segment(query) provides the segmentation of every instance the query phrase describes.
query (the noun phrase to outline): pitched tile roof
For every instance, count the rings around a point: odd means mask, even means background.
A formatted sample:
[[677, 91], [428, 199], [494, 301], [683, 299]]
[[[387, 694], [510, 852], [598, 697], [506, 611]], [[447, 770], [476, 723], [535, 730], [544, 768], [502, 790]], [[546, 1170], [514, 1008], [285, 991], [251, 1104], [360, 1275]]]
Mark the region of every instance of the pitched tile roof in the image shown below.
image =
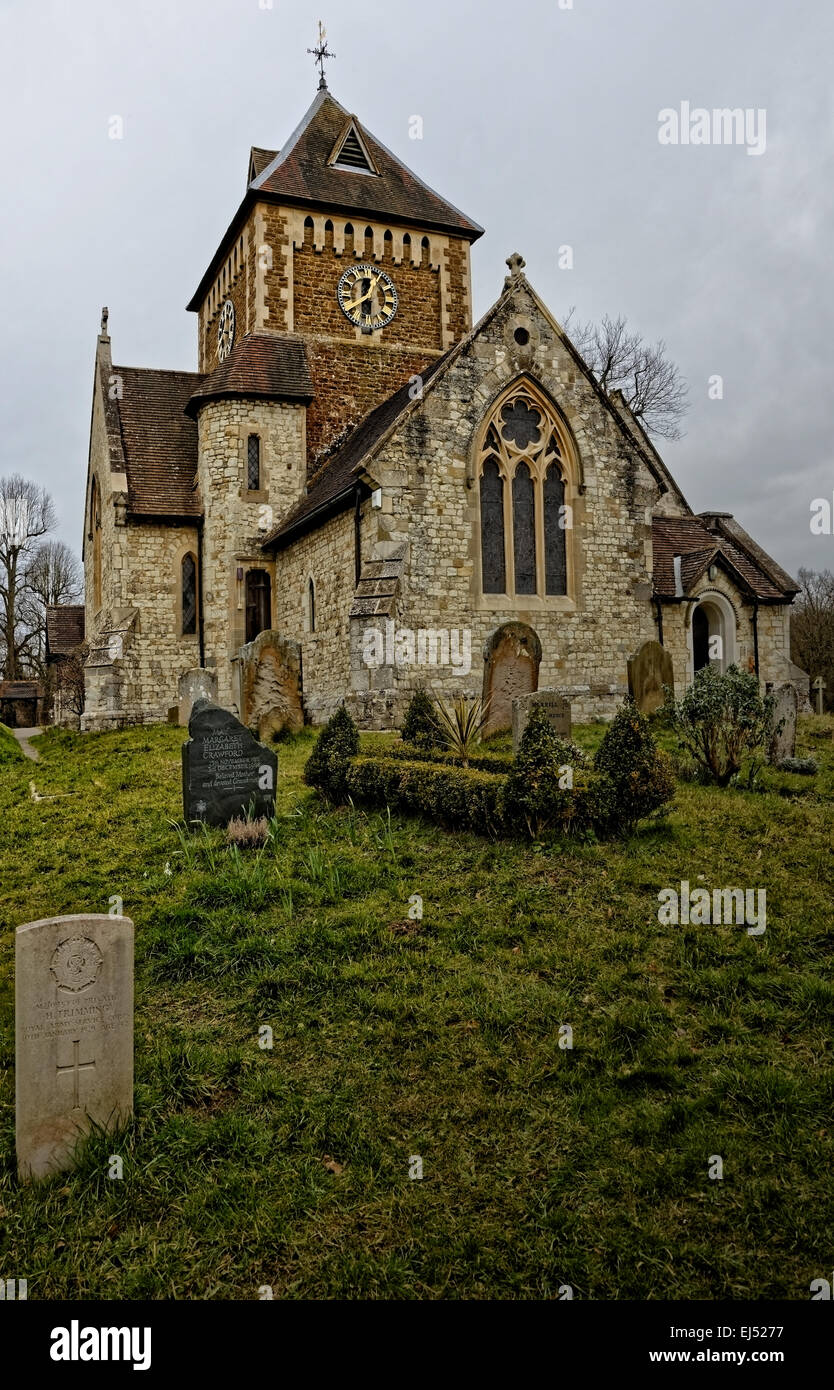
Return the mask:
[[[655, 595], [669, 600], [677, 597], [674, 572], [674, 558], [681, 557], [681, 582], [685, 597], [689, 596], [694, 586], [713, 562], [730, 569], [741, 588], [762, 602], [771, 603], [787, 602], [799, 588], [755, 543], [750, 541], [761, 557], [761, 561], [740, 547], [724, 528], [712, 530], [708, 521], [714, 521], [718, 514], [704, 514], [704, 516], [660, 517], [653, 521], [653, 562]], [[748, 534], [733, 523], [742, 538]], [[721, 519], [733, 522], [728, 515]]]
[[16, 680], [10, 681], [0, 681], [0, 700], [32, 700], [41, 698], [44, 689], [37, 681]]
[[[410, 379], [401, 388], [366, 415], [337, 450], [326, 458], [308, 481], [306, 496], [262, 542], [262, 547], [287, 544], [296, 533], [313, 524], [316, 518], [327, 514], [340, 505], [347, 505], [356, 488], [358, 466], [371, 449], [412, 403]], [[452, 349], [432, 363], [422, 374], [424, 387], [451, 356]]]
[[361, 136], [378, 170], [378, 174], [336, 167], [329, 162], [352, 117], [325, 89], [319, 93], [292, 136], [278, 153], [254, 146], [250, 153], [248, 189], [187, 307], [196, 313], [233, 241], [237, 238], [253, 207], [260, 201], [307, 207], [319, 206], [359, 218], [409, 223], [476, 241], [485, 230], [428, 186], [356, 121]]
[[305, 346], [302, 340], [273, 334], [248, 334], [240, 340], [226, 359], [212, 374], [200, 379], [185, 409], [190, 417], [196, 418], [199, 406], [208, 400], [232, 397], [249, 397], [293, 400], [309, 403], [315, 395], [308, 367]]
[[81, 605], [67, 605], [53, 606], [46, 606], [46, 633], [47, 657], [54, 656], [68, 655], [83, 642], [85, 633], [85, 608]]
[[199, 517], [202, 511], [195, 485], [198, 449], [196, 423], [184, 414], [186, 405], [202, 378], [196, 373], [130, 368], [113, 366], [113, 376], [121, 379], [121, 397], [115, 400], [115, 409], [108, 411], [108, 428], [119, 428], [128, 482], [128, 510], [134, 516], [181, 518]]
[[[371, 217], [394, 218], [455, 232], [473, 241], [483, 234], [483, 229], [424, 183], [341, 106], [327, 91], [322, 89], [286, 145], [252, 182], [251, 189], [302, 204], [316, 203]], [[336, 167], [329, 162], [350, 121], [355, 122], [379, 175]]]

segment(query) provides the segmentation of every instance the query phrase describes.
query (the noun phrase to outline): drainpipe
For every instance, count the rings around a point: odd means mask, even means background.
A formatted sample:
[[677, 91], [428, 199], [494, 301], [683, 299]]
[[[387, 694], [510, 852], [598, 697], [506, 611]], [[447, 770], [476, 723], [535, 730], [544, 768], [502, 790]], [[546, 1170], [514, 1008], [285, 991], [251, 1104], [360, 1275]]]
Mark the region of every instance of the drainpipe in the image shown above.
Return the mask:
[[659, 642], [662, 647], [663, 645], [663, 630], [662, 607], [660, 598], [656, 595], [654, 601], [656, 612], [656, 619], [658, 628]]
[[203, 538], [204, 524], [202, 518], [197, 524], [198, 542], [197, 588], [197, 602], [198, 612], [197, 616], [199, 643], [199, 661], [201, 670], [205, 668], [204, 620], [203, 601]]
[[362, 563], [361, 558], [361, 498], [360, 489], [357, 485], [355, 496], [354, 526], [355, 546], [355, 583], [357, 586], [360, 580]]
[[753, 608], [753, 627], [754, 649], [754, 656], [755, 674], [759, 678], [759, 658], [758, 625], [757, 620], [759, 603], [754, 599]]

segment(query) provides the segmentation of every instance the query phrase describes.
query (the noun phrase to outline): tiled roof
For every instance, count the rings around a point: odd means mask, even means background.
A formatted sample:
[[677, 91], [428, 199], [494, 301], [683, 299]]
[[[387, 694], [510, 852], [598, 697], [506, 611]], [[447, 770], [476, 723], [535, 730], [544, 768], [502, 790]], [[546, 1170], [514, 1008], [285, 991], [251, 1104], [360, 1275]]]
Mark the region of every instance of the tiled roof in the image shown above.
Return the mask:
[[[299, 203], [318, 204], [370, 217], [393, 218], [455, 232], [475, 241], [484, 230], [430, 188], [363, 127], [324, 89], [317, 97], [287, 144], [251, 183], [253, 190]], [[377, 169], [376, 175], [334, 167], [329, 161], [340, 138], [345, 135], [350, 120], [355, 123]]]
[[278, 152], [276, 151], [252, 146], [250, 152], [249, 181], [259, 176], [267, 166], [270, 163], [275, 159]]
[[133, 516], [188, 518], [201, 515], [201, 507], [195, 485], [197, 462], [197, 430], [195, 422], [185, 415], [185, 407], [202, 377], [195, 373], [119, 367], [113, 366], [112, 375], [121, 380], [121, 397], [115, 401], [115, 412], [120, 431], [128, 482], [128, 508]]
[[38, 682], [21, 680], [0, 681], [0, 700], [32, 700], [40, 698], [43, 693], [42, 687]]
[[[357, 481], [356, 475], [357, 467], [375, 444], [412, 403], [410, 379], [401, 388], [369, 413], [354, 429], [340, 448], [324, 461], [308, 482], [307, 494], [262, 543], [265, 548], [280, 542], [287, 543], [291, 535], [306, 524], [311, 524], [313, 517], [350, 498], [353, 494]], [[450, 356], [448, 352], [425, 369], [421, 376], [425, 386]]]
[[[721, 529], [712, 530], [706, 519], [714, 521], [718, 514], [705, 514], [704, 518], [695, 516], [654, 518], [653, 527], [653, 553], [654, 591], [659, 598], [677, 598], [674, 571], [674, 559], [681, 556], [681, 582], [685, 597], [690, 595], [696, 583], [713, 562], [730, 569], [740, 586], [762, 602], [785, 602], [797, 591], [797, 587], [758, 546], [761, 562], [743, 550]], [[776, 573], [784, 577], [776, 583]], [[738, 526], [739, 535], [747, 536]]]
[[85, 633], [85, 611], [82, 605], [46, 606], [47, 656], [57, 656], [69, 654], [83, 642]]
[[200, 379], [186, 407], [188, 415], [196, 418], [199, 406], [208, 400], [235, 396], [293, 400], [309, 403], [315, 396], [307, 362], [305, 345], [302, 340], [273, 334], [251, 334], [243, 337], [222, 364], [211, 375]]

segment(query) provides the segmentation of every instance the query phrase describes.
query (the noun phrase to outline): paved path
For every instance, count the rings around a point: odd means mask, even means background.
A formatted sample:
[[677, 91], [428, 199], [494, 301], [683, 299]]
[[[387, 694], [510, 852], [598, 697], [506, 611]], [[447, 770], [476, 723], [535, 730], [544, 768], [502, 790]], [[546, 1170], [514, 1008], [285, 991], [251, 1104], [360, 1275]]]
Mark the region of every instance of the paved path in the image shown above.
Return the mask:
[[20, 744], [21, 749], [25, 756], [34, 761], [39, 761], [40, 755], [32, 746], [29, 741], [30, 737], [38, 735], [42, 733], [43, 729], [39, 727], [15, 729], [11, 731], [14, 735]]

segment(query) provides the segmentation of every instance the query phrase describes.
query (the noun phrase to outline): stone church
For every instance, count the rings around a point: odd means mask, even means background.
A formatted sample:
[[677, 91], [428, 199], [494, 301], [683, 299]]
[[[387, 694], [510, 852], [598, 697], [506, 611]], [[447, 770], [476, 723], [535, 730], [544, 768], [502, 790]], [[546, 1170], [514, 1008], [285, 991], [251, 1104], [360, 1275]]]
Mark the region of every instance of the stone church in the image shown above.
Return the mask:
[[106, 310], [97, 344], [84, 530], [86, 662], [84, 729], [98, 729], [175, 719], [197, 693], [208, 693], [266, 735], [284, 725], [323, 721], [345, 700], [363, 728], [394, 725], [418, 685], [446, 697], [490, 693], [497, 722], [508, 722], [508, 695], [538, 686], [557, 689], [572, 701], [574, 720], [610, 716], [627, 691], [627, 660], [649, 639], [669, 649], [679, 694], [703, 665], [739, 663], [765, 682], [789, 680], [789, 608], [798, 587], [727, 512], [694, 513], [620, 393], [607, 397], [512, 255], [499, 297], [477, 325], [472, 323], [470, 251], [484, 230], [415, 175], [330, 94], [323, 78], [316, 99], [281, 150], [251, 149], [244, 196], [187, 307], [198, 319], [196, 372], [114, 366]]

